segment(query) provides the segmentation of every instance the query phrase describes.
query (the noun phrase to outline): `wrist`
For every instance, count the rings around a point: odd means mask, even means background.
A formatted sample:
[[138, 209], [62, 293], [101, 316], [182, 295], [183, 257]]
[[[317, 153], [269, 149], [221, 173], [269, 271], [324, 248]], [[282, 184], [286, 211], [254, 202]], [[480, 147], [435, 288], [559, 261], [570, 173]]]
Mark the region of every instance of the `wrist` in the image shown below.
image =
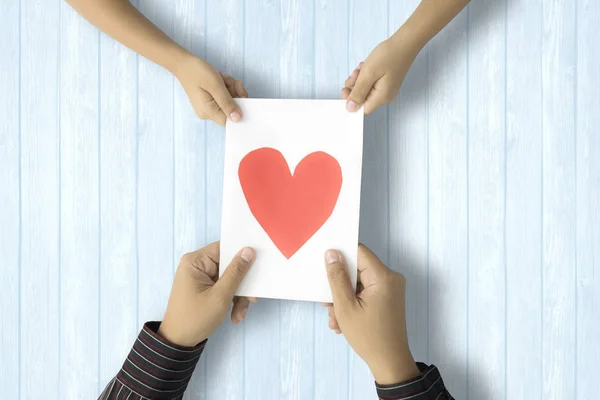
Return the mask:
[[185, 49], [181, 47], [175, 50], [167, 68], [180, 82], [182, 79], [182, 75], [190, 61], [196, 59], [197, 57]]
[[407, 51], [413, 54], [414, 58], [423, 49], [430, 39], [426, 34], [426, 30], [416, 24], [409, 19], [406, 23], [401, 26], [389, 39], [393, 43], [395, 48], [402, 49], [404, 53]]
[[377, 363], [370, 368], [377, 383], [381, 385], [386, 385], [404, 382], [419, 376], [420, 372], [412, 356], [409, 351], [408, 354], [402, 355], [390, 360], [387, 360]]
[[165, 340], [170, 343], [177, 346], [191, 348], [195, 347], [201, 341], [196, 341], [192, 340], [184, 335], [180, 334], [178, 329], [173, 328], [168, 322], [163, 321], [160, 325], [157, 331], [158, 335]]

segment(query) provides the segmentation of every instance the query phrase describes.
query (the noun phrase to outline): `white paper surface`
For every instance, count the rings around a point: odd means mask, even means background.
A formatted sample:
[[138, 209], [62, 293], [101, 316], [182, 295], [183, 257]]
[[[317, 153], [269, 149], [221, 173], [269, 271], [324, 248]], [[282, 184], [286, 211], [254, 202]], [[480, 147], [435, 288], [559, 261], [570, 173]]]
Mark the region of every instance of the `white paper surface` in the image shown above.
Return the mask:
[[[227, 122], [223, 196], [223, 207], [221, 241], [221, 276], [233, 257], [245, 246], [253, 247], [257, 253], [256, 260], [237, 293], [241, 296], [327, 302], [332, 302], [324, 261], [324, 254], [327, 249], [336, 249], [342, 252], [347, 261], [352, 282], [356, 286], [356, 262], [358, 238], [363, 141], [363, 112], [350, 113], [345, 109], [345, 100], [298, 100], [236, 99], [243, 113], [243, 121], [238, 123]], [[249, 152], [266, 147], [276, 149], [284, 156], [292, 173], [304, 157], [313, 152], [325, 152], [336, 159], [342, 171], [342, 182], [337, 202], [330, 216], [317, 232], [298, 250], [289, 259], [285, 257], [253, 215], [241, 185], [239, 175], [240, 162]]]

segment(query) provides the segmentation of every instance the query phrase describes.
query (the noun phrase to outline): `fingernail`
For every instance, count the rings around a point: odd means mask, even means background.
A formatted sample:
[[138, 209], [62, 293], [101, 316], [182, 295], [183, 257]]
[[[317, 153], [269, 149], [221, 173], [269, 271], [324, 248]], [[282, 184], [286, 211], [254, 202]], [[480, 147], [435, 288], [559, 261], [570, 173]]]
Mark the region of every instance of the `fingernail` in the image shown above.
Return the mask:
[[249, 263], [253, 261], [254, 257], [254, 250], [248, 247], [244, 247], [246, 248], [243, 248], [240, 255], [243, 260]]
[[246, 308], [241, 311], [240, 318], [242, 320], [244, 320], [246, 316], [248, 309]]
[[341, 260], [340, 253], [334, 250], [328, 250], [326, 253], [326, 260], [327, 264], [331, 264], [342, 261]]
[[234, 122], [238, 122], [240, 121], [242, 117], [241, 113], [237, 110], [234, 110], [230, 115], [230, 119]]
[[355, 112], [358, 110], [358, 106], [354, 101], [350, 100], [347, 103], [346, 107], [349, 112]]
[[360, 62], [357, 68], [357, 70], [360, 70], [362, 67], [364, 63], [365, 62]]

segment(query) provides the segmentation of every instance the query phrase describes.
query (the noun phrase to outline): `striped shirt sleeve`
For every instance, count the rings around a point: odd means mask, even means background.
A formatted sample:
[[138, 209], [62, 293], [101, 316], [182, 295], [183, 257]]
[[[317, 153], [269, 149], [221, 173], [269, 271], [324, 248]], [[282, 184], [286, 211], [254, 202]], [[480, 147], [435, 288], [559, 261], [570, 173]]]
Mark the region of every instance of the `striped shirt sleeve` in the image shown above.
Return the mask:
[[203, 350], [206, 341], [193, 348], [187, 348], [171, 344], [156, 334], [161, 322], [148, 322], [143, 327], [132, 349], [116, 377], [111, 380], [99, 397], [99, 400], [119, 400], [123, 399], [132, 400], [146, 399], [169, 400], [181, 399]]
[[444, 383], [438, 370], [434, 365], [429, 366], [422, 363], [416, 363], [422, 375], [408, 381], [390, 385], [380, 385], [376, 383], [378, 397], [382, 400], [454, 400], [445, 387]]

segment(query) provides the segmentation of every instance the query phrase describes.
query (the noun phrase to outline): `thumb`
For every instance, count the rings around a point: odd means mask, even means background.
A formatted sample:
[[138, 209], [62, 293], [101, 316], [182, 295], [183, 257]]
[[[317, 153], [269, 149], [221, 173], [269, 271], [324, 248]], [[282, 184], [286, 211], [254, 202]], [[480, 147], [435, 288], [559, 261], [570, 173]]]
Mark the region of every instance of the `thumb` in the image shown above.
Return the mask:
[[349, 97], [347, 103], [347, 107], [348, 111], [353, 112], [357, 111], [363, 104], [376, 81], [377, 80], [374, 75], [363, 69], [359, 74], [358, 78], [355, 85], [350, 92]]
[[237, 290], [248, 271], [255, 258], [255, 251], [251, 248], [245, 247], [237, 254], [228, 266], [223, 274], [215, 284], [213, 290], [220, 296], [225, 299], [232, 300]]
[[342, 255], [337, 250], [328, 250], [325, 255], [325, 259], [327, 266], [327, 274], [333, 297], [334, 303], [334, 307], [338, 306], [343, 308], [354, 305], [356, 301], [356, 297], [355, 292], [352, 287], [351, 281], [345, 261]]
[[242, 118], [241, 111], [231, 96], [224, 83], [221, 82], [213, 88], [210, 92], [219, 107], [223, 112], [231, 121], [235, 122], [239, 122]]

